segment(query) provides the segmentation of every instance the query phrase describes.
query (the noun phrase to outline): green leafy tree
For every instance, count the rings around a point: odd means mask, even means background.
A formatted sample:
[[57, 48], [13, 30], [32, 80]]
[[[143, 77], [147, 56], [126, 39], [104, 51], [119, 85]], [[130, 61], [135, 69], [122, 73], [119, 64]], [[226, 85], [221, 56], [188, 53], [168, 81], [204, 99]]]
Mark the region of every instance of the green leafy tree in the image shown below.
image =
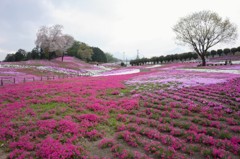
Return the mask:
[[77, 57], [79, 48], [81, 43], [82, 42], [76, 41], [75, 40], [73, 44], [67, 51], [67, 53], [68, 55]]
[[234, 56], [237, 51], [237, 48], [231, 48], [231, 52]]
[[87, 45], [88, 44], [82, 43], [81, 43], [77, 53], [77, 57], [78, 57], [83, 60], [87, 62], [91, 61], [92, 59], [93, 52], [92, 48]]
[[4, 61], [7, 62], [14, 62], [15, 60], [15, 54], [7, 54], [7, 56], [6, 56]]
[[187, 60], [187, 59], [191, 58], [190, 57], [188, 53], [183, 53], [182, 56], [183, 54], [183, 58], [186, 62]]
[[225, 48], [223, 51], [225, 55], [227, 55], [232, 51], [228, 48]]
[[27, 54], [25, 50], [21, 49], [19, 49], [15, 54], [15, 61], [20, 61], [24, 60]]
[[[157, 57], [153, 57], [149, 59], [152, 63], [153, 61], [153, 65], [154, 64], [158, 63], [158, 58]], [[147, 61], [147, 60], [146, 59], [146, 61]]]
[[91, 47], [93, 51], [92, 60], [92, 61], [97, 62], [106, 63], [107, 62], [107, 58], [105, 54], [102, 50], [97, 47]]
[[110, 53], [105, 53], [106, 59], [107, 57], [107, 62], [109, 63], [114, 62], [118, 62], [120, 60], [116, 58]]
[[217, 52], [218, 55], [221, 56], [222, 56], [223, 50], [222, 49], [218, 49]]
[[198, 54], [193, 54], [193, 59], [196, 59], [194, 60], [198, 59]]
[[[164, 56], [161, 56], [160, 55], [159, 60], [161, 63], [162, 64], [164, 60]], [[179, 57], [178, 56], [178, 58], [179, 58]]]
[[210, 53], [212, 57], [213, 59], [214, 57], [217, 53], [217, 51], [213, 50], [212, 49]]
[[174, 60], [179, 60], [179, 54], [174, 54], [173, 57], [174, 55]]
[[240, 45], [237, 49], [237, 52], [240, 52]]
[[31, 52], [30, 51], [31, 57], [31, 59], [40, 59], [40, 52], [38, 47], [34, 47], [36, 48], [33, 48]]

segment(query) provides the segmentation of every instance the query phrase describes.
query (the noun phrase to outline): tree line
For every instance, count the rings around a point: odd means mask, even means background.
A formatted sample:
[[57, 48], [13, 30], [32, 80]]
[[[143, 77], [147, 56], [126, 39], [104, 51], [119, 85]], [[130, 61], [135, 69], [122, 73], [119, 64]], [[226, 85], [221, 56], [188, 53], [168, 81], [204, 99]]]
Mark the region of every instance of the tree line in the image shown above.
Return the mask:
[[[199, 58], [198, 55], [198, 54], [191, 52], [186, 52], [188, 53], [174, 54], [163, 56], [147, 58], [142, 58], [140, 59], [138, 58], [134, 60], [131, 60], [130, 63], [132, 66], [135, 65], [143, 65], [149, 63], [149, 62], [153, 64], [165, 63], [177, 61], [181, 61], [181, 62], [189, 60], [195, 60]], [[206, 52], [206, 56], [207, 58], [212, 57], [213, 59], [216, 55], [220, 57], [220, 56], [227, 55], [234, 55], [237, 53], [235, 52], [240, 52], [240, 45], [239, 47], [235, 47], [230, 49], [228, 48], [222, 49], [212, 50], [208, 52]]]
[[176, 61], [184, 61], [188, 60], [197, 59], [198, 57], [198, 55], [194, 53], [190, 52], [186, 52], [188, 53], [177, 54], [173, 54], [164, 56], [163, 55], [158, 57], [155, 56], [150, 58], [144, 58], [138, 59], [138, 58], [134, 60], [131, 60], [130, 63], [132, 66], [137, 65], [143, 65], [149, 63], [149, 62], [153, 64], [166, 63]]
[[[75, 43], [79, 46], [74, 45], [70, 48], [68, 50], [64, 55], [72, 56], [80, 59], [87, 62], [95, 62], [102, 63], [111, 62], [115, 62], [119, 61], [118, 59], [114, 57], [111, 53], [104, 53], [100, 48], [96, 47], [91, 47], [84, 43], [77, 41], [73, 42]], [[39, 48], [40, 47], [36, 47], [31, 50], [33, 51], [28, 52], [23, 49], [19, 49], [16, 53], [7, 54], [4, 61], [7, 62], [12, 62], [23, 61], [32, 60], [51, 59], [49, 60], [59, 57], [63, 57], [62, 53], [58, 51], [55, 51], [50, 54], [49, 55], [44, 52], [43, 49]]]
[[210, 52], [206, 52], [206, 57], [208, 58], [210, 55], [213, 59], [215, 55], [221, 56], [226, 55], [231, 55], [229, 54], [235, 55], [236, 52], [240, 52], [240, 45], [239, 47], [235, 47], [230, 49], [230, 48], [221, 49], [215, 50], [211, 50]]
[[73, 56], [87, 62], [100, 62], [98, 63], [115, 62], [119, 60], [115, 58], [114, 58], [112, 54], [108, 53], [104, 53], [100, 48], [96, 47], [91, 47], [84, 43], [76, 40], [71, 36], [67, 34], [63, 34], [62, 32], [63, 26], [59, 25], [55, 25], [50, 27], [44, 26], [40, 27], [40, 28], [37, 33], [37, 38], [35, 42], [36, 46], [37, 47], [33, 48], [31, 52], [27, 52], [23, 49], [19, 49], [16, 53], [12, 54], [7, 54], [7, 55], [4, 61], [9, 62], [28, 60], [35, 59], [46, 59], [50, 60], [55, 58], [58, 57], [62, 57], [62, 62], [63, 60], [65, 55]]

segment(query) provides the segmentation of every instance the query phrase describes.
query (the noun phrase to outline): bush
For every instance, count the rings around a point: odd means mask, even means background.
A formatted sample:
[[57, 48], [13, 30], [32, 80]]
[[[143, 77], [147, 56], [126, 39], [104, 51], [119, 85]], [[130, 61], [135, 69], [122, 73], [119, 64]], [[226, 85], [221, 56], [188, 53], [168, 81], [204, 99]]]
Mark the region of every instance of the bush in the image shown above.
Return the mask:
[[120, 64], [123, 68], [124, 67], [126, 66], [124, 62], [120, 62], [122, 63]]

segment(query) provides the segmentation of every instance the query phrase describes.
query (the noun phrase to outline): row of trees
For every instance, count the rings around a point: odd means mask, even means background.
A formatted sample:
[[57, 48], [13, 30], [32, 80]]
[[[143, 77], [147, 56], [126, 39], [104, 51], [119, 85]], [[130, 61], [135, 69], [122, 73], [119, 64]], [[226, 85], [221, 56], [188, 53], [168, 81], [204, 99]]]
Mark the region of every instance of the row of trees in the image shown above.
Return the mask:
[[[165, 63], [169, 62], [178, 61], [185, 61], [194, 59], [198, 59], [198, 55], [196, 53], [188, 52], [189, 53], [175, 54], [169, 55], [156, 57], [148, 58], [144, 58], [132, 60], [130, 62], [131, 65], [142, 65], [151, 62], [153, 64]], [[234, 55], [237, 53], [235, 52], [240, 52], [240, 46], [236, 48], [232, 48], [230, 49], [228, 48], [215, 50], [211, 50], [211, 51], [206, 53], [206, 56], [207, 58], [212, 57], [214, 58], [216, 55], [221, 56], [226, 55], [230, 55], [230, 54]]]
[[33, 48], [32, 51], [28, 52], [27, 52], [23, 49], [19, 49], [16, 53], [8, 54], [6, 55], [8, 56], [6, 56], [4, 61], [7, 62], [23, 61], [40, 59], [50, 59], [60, 56], [62, 56], [62, 53], [57, 51], [55, 52], [50, 53], [52, 54], [46, 54], [41, 48], [37, 47]]
[[236, 52], [240, 52], [240, 46], [236, 48], [235, 47], [230, 49], [228, 48], [215, 50], [211, 50], [211, 51], [206, 53], [206, 57], [208, 58], [209, 56], [214, 57], [216, 55], [220, 56], [227, 55], [231, 55], [229, 54], [235, 55]]
[[33, 48], [31, 52], [27, 52], [23, 49], [19, 49], [16, 53], [11, 54], [7, 54], [7, 56], [6, 56], [4, 61], [7, 62], [23, 61], [25, 61], [33, 59], [45, 59], [47, 58], [43, 51], [40, 48], [36, 47], [34, 48]]
[[176, 54], [169, 55], [156, 57], [148, 58], [144, 58], [132, 60], [131, 59], [130, 63], [132, 66], [135, 65], [143, 65], [149, 63], [149, 62], [153, 64], [157, 64], [162, 63], [160, 64], [164, 63], [176, 61], [184, 61], [188, 60], [197, 59], [198, 57], [199, 56], [195, 53], [189, 52], [188, 53]]
[[87, 62], [98, 62], [102, 63], [109, 62], [114, 62], [118, 60], [112, 56], [114, 55], [107, 53], [105, 53], [100, 49], [96, 47], [91, 47], [84, 43], [75, 40], [72, 36], [65, 34], [62, 33], [63, 26], [59, 25], [55, 25], [51, 27], [42, 26], [38, 31], [37, 34], [37, 38], [35, 42], [36, 46], [32, 51], [27, 53], [24, 49], [20, 49], [14, 54], [8, 54], [5, 59], [5, 61], [18, 61], [34, 59], [46, 59], [50, 60], [57, 57], [62, 57], [62, 62], [64, 58], [64, 55], [68, 55], [76, 57], [83, 60]]
[[[69, 56], [73, 56], [77, 58], [81, 59], [87, 62], [97, 62], [102, 63], [111, 62], [115, 62], [119, 61], [117, 58], [113, 57], [113, 55], [109, 53], [105, 53], [100, 49], [97, 47], [90, 47], [86, 44], [85, 43], [75, 42], [81, 45], [78, 45], [80, 46], [76, 48], [76, 46], [74, 45], [70, 48], [68, 50], [65, 54]], [[7, 62], [23, 61], [41, 59], [52, 59], [61, 56], [63, 57], [62, 52], [58, 51], [51, 52], [50, 54], [45, 53], [42, 48], [36, 47], [34, 48], [33, 48], [31, 52], [27, 52], [23, 49], [19, 49], [16, 53], [11, 54], [7, 54], [4, 61]], [[78, 49], [75, 51], [73, 50]]]

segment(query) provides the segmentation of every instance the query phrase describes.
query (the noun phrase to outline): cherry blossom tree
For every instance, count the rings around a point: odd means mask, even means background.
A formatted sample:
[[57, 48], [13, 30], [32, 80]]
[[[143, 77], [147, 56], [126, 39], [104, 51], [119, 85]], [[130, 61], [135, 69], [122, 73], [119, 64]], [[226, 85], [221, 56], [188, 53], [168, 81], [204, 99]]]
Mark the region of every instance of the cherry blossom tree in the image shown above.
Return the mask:
[[64, 54], [67, 49], [71, 47], [74, 41], [74, 39], [72, 36], [68, 35], [64, 35], [62, 32], [63, 26], [58, 24], [50, 27], [44, 26], [40, 27], [40, 28], [37, 33], [37, 38], [35, 42], [35, 43], [38, 47], [42, 49], [47, 56], [50, 61], [52, 55], [57, 51], [62, 53], [62, 59], [63, 61]]

